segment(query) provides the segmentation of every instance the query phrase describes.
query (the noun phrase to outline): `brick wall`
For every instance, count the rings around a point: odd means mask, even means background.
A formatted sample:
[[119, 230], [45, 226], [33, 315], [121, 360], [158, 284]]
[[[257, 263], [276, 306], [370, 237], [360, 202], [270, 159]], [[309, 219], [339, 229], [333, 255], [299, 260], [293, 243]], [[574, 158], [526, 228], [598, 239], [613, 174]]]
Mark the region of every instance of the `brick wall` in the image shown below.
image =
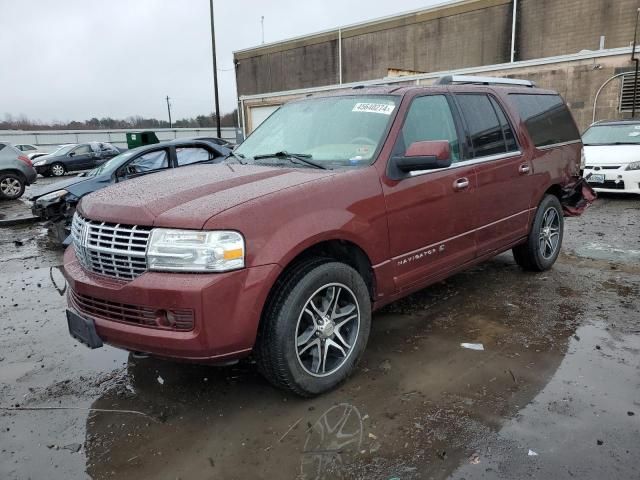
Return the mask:
[[629, 46], [633, 39], [636, 11], [640, 4], [639, 0], [519, 0], [519, 16], [517, 42], [517, 59], [524, 60], [574, 53], [584, 50], [599, 50], [600, 36], [605, 35], [605, 48], [612, 48]]

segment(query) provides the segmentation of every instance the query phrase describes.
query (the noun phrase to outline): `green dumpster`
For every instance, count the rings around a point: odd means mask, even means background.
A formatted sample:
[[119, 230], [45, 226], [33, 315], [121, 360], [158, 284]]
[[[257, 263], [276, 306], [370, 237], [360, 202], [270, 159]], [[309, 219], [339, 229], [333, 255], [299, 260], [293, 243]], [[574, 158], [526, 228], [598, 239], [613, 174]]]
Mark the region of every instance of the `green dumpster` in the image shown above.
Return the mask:
[[154, 131], [144, 131], [142, 132], [127, 132], [126, 136], [128, 148], [131, 149], [142, 146], [147, 145], [159, 143], [159, 141]]

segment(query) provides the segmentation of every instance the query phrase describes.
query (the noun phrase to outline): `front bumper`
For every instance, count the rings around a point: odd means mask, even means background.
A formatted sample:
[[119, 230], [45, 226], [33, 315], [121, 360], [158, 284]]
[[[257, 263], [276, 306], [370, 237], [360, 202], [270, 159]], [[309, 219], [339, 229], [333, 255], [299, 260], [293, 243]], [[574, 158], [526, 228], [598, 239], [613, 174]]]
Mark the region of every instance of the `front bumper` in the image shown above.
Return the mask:
[[[622, 166], [617, 169], [602, 169], [603, 165], [597, 170], [593, 168], [585, 168], [583, 176], [594, 190], [598, 192], [640, 194], [640, 170], [625, 170], [626, 166]], [[590, 181], [590, 176], [593, 175], [605, 175], [605, 183], [597, 183]]]
[[[68, 299], [70, 307], [82, 315], [93, 319], [98, 333], [104, 342], [127, 350], [143, 352], [158, 356], [201, 362], [211, 362], [228, 360], [247, 356], [254, 344], [262, 309], [270, 289], [280, 272], [280, 266], [268, 265], [219, 274], [189, 274], [158, 272], [146, 272], [132, 281], [124, 282], [87, 272], [77, 261], [74, 250], [70, 246], [64, 254], [64, 273], [69, 285]], [[157, 311], [191, 311], [193, 315], [193, 329], [188, 331], [177, 331], [151, 327], [125, 321], [113, 319], [86, 313], [78, 308], [74, 295], [93, 298], [112, 306], [114, 312], [134, 308]]]

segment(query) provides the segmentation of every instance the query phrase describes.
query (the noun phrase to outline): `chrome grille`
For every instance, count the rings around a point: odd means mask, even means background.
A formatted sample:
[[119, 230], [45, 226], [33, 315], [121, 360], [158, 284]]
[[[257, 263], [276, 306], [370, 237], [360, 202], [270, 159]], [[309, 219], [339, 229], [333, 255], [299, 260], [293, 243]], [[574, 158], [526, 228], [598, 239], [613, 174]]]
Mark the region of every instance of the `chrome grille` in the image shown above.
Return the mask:
[[86, 219], [75, 213], [73, 219], [71, 232], [76, 255], [81, 264], [89, 271], [106, 276], [127, 280], [132, 280], [147, 270], [146, 253], [147, 245], [151, 231], [151, 227], [145, 227], [102, 222]]

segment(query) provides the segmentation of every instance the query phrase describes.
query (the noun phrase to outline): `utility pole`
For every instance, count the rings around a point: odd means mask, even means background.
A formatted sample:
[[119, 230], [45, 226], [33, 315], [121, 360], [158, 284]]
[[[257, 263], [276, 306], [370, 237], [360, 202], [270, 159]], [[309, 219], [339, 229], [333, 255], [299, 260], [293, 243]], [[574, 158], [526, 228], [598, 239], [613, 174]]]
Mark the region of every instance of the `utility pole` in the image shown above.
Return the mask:
[[264, 16], [261, 16], [261, 22], [262, 40], [262, 44], [266, 43], [265, 42], [264, 31]]
[[169, 128], [173, 128], [172, 127], [171, 109], [170, 98], [167, 94], [166, 99], [167, 107], [168, 111], [169, 123]]
[[214, 87], [215, 109], [217, 132], [218, 139], [221, 137], [221, 132], [219, 108], [218, 89], [217, 68], [216, 51], [215, 38], [214, 19], [213, 0], [210, 0], [210, 10], [211, 32], [212, 45], [213, 67]]

